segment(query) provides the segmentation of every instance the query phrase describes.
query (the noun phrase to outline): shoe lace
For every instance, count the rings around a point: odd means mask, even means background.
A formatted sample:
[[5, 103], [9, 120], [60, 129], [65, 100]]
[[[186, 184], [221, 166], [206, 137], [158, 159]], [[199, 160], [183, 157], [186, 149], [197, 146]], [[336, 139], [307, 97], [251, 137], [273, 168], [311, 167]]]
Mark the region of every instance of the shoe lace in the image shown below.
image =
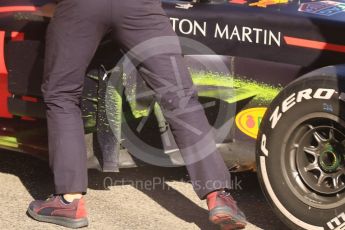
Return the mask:
[[233, 201], [233, 198], [228, 190], [223, 190], [220, 192], [220, 196], [228, 198], [231, 198]]
[[230, 206], [237, 214], [238, 209], [237, 207], [237, 203], [231, 195], [229, 191], [225, 190], [222, 190], [219, 195], [219, 197], [223, 199], [229, 201], [225, 203], [227, 203], [227, 205], [231, 205]]
[[55, 198], [57, 195], [53, 194], [51, 194], [51, 196], [50, 194], [46, 200], [47, 201]]
[[238, 208], [237, 203], [231, 195], [229, 191], [227, 190], [222, 190], [220, 193], [220, 197], [227, 199], [231, 199], [231, 206], [233, 209], [233, 211], [235, 211], [237, 218], [243, 220], [241, 221], [246, 221], [246, 217], [244, 213]]

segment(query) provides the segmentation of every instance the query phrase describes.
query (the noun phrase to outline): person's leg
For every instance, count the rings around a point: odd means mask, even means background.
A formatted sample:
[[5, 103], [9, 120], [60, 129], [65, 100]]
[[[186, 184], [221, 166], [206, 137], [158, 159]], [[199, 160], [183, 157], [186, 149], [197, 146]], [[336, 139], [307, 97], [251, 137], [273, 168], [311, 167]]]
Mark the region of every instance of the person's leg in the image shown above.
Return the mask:
[[54, 15], [48, 27], [46, 40], [45, 68], [42, 89], [46, 110], [48, 129], [49, 151], [49, 161], [54, 175], [55, 191], [57, 195], [46, 201], [34, 201], [29, 205], [28, 213], [36, 220], [54, 223], [70, 227], [79, 227], [87, 225], [86, 213], [83, 199], [73, 199], [81, 198], [81, 194], [87, 191], [87, 157], [84, 136], [84, 128], [80, 108], [80, 103], [85, 73], [88, 65], [95, 52], [100, 41], [107, 29], [106, 21], [104, 12], [109, 12], [105, 0], [62, 0], [58, 4]]
[[49, 25], [46, 38], [46, 48], [44, 77], [42, 86], [42, 90], [46, 107], [47, 122], [48, 124], [49, 154], [50, 164], [54, 174], [55, 189], [57, 194], [63, 194], [75, 192], [86, 192], [87, 184], [87, 169], [86, 165], [87, 161], [86, 148], [84, 138], [84, 129], [80, 107], [80, 103], [86, 69], [97, 48], [98, 45], [107, 28], [105, 23], [101, 23], [103, 18], [101, 5], [105, 5], [105, 0], [98, 1], [86, 0], [81, 1], [77, 0], [63, 0], [58, 5], [54, 16]]
[[[205, 199], [207, 194], [218, 189], [229, 188], [230, 184], [230, 174], [224, 162], [217, 149], [210, 126], [204, 112], [203, 108], [197, 98], [197, 92], [192, 82], [191, 77], [182, 57], [180, 45], [168, 19], [162, 9], [158, 0], [141, 1], [135, 0], [127, 0], [120, 3], [121, 14], [121, 18], [114, 22], [118, 32], [118, 38], [126, 50], [130, 50], [131, 55], [140, 63], [139, 68], [140, 74], [148, 84], [156, 92], [156, 97], [172, 130], [176, 142], [184, 159], [193, 184], [196, 192], [201, 199]], [[144, 42], [145, 44], [139, 45]]]
[[180, 150], [190, 176], [195, 191], [201, 199], [207, 198], [210, 214], [210, 219], [213, 223], [221, 225], [225, 229], [240, 229], [245, 227], [245, 217], [238, 207], [226, 189], [230, 189], [231, 181], [229, 172], [217, 149], [211, 129], [202, 107], [197, 98], [197, 93], [188, 70], [183, 61], [180, 45], [171, 25], [160, 4], [160, 0], [129, 0], [123, 1], [117, 0], [112, 2], [121, 10], [116, 13], [119, 17], [114, 20], [114, 26], [117, 30], [119, 39], [123, 46], [135, 60], [138, 64], [138, 70], [143, 78], [154, 91], [157, 99], [170, 126], [176, 142]]

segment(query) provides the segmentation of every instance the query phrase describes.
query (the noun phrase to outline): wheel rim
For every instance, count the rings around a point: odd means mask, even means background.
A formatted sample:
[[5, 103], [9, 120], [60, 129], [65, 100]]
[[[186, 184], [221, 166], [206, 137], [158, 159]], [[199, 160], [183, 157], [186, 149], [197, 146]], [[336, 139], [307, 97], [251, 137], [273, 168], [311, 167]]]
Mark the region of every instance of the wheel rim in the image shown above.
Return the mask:
[[[313, 190], [321, 194], [330, 195], [340, 192], [345, 188], [345, 184], [342, 178], [345, 176], [344, 157], [344, 146], [337, 140], [335, 136], [342, 138], [343, 142], [345, 139], [345, 135], [335, 128], [331, 126], [315, 126], [309, 125], [310, 130], [305, 133], [299, 144], [302, 147], [298, 148], [296, 156], [296, 162], [297, 168], [304, 182]], [[326, 133], [328, 136], [324, 137]]]
[[282, 156], [283, 175], [287, 178], [288, 185], [293, 193], [303, 202], [313, 207], [327, 209], [337, 207], [345, 203], [345, 135], [344, 122], [340, 121], [336, 116], [330, 114], [319, 113], [306, 116], [295, 122], [291, 129], [289, 130], [285, 144], [282, 149], [286, 154]]

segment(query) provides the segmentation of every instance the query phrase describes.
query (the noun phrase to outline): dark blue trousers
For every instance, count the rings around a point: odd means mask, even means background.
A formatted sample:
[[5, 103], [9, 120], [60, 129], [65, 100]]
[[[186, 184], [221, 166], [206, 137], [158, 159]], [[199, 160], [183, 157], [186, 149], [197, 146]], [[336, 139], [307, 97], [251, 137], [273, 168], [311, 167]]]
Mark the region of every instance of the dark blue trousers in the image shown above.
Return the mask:
[[[191, 77], [183, 61], [180, 45], [159, 0], [63, 0], [58, 3], [56, 11], [49, 25], [47, 33], [46, 56], [44, 79], [42, 89], [47, 110], [47, 117], [49, 136], [49, 144], [50, 164], [54, 174], [56, 193], [60, 194], [78, 192], [86, 192], [88, 183], [87, 178], [87, 161], [83, 123], [81, 116], [80, 103], [85, 73], [88, 66], [103, 36], [111, 30], [124, 51], [135, 50], [131, 54], [139, 63], [138, 69], [146, 83], [152, 88], [162, 108], [165, 117], [168, 122], [186, 165], [195, 190], [201, 199], [214, 190], [227, 187], [231, 184], [229, 172], [217, 149], [204, 111], [197, 99], [197, 94], [192, 82]], [[151, 39], [157, 39], [157, 54], [140, 56], [140, 51], [136, 51], [135, 47]], [[166, 47], [159, 42], [165, 39]], [[151, 50], [155, 53], [155, 45]], [[153, 42], [146, 44], [151, 46]]]

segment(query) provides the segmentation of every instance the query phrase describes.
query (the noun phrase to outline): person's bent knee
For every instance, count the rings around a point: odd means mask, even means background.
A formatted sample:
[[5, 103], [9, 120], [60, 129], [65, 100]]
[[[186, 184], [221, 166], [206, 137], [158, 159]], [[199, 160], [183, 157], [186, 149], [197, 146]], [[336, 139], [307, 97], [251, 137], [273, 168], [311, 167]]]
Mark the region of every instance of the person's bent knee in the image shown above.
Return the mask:
[[183, 111], [191, 107], [192, 106], [199, 106], [198, 98], [196, 89], [193, 87], [191, 88], [183, 89], [165, 93], [165, 94], [160, 95], [159, 99], [159, 103], [165, 111]]

